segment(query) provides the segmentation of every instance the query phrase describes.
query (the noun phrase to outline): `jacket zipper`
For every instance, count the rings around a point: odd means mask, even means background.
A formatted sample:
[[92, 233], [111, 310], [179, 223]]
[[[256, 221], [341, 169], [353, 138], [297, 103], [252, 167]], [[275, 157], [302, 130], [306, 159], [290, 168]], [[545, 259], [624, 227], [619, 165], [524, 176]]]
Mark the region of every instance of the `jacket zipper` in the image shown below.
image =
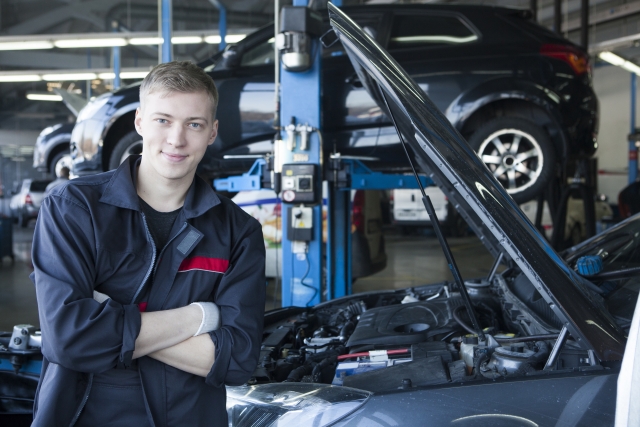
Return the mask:
[[89, 397], [93, 379], [94, 374], [90, 374], [88, 384], [86, 389], [84, 395], [83, 399], [75, 415], [70, 424], [70, 427], [74, 426], [78, 419]]
[[132, 299], [131, 304], [134, 304], [137, 298], [154, 269], [155, 262], [156, 256], [156, 247], [153, 239], [148, 228], [148, 227], [144, 213], [141, 213], [147, 236], [148, 241], [151, 243], [153, 251], [153, 255], [150, 267], [149, 268], [137, 290]]

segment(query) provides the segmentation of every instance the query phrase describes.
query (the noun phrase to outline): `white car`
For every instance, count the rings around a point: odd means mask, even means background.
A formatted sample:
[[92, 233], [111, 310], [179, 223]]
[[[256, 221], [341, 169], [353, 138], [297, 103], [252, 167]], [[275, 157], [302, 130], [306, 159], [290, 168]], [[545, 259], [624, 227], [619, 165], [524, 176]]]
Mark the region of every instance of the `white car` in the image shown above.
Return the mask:
[[[393, 204], [392, 213], [392, 219], [393, 223], [401, 228], [404, 234], [409, 234], [414, 228], [418, 227], [431, 226], [431, 221], [422, 201], [422, 195], [420, 189], [396, 189], [391, 191], [391, 199]], [[449, 235], [453, 237], [461, 237], [468, 235], [468, 226], [464, 220], [450, 205], [444, 193], [436, 186], [425, 187], [425, 192], [430, 198], [439, 221]]]

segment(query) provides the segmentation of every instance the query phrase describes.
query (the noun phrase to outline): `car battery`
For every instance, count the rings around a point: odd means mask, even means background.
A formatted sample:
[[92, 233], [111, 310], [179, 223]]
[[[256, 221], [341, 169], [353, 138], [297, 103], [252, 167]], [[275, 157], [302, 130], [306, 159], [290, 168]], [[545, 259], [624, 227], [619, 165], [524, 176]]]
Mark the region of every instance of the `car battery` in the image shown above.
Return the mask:
[[336, 385], [343, 386], [343, 379], [348, 376], [355, 375], [392, 366], [394, 365], [411, 361], [410, 357], [401, 359], [392, 359], [385, 361], [373, 361], [367, 360], [342, 362], [338, 363], [332, 385]]

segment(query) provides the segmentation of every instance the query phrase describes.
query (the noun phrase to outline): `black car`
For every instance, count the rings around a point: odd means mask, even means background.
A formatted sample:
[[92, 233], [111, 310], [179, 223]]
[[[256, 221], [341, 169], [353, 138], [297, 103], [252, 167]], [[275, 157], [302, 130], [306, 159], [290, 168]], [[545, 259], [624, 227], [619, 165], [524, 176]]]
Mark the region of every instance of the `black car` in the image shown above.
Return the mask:
[[60, 123], [43, 129], [37, 138], [34, 150], [33, 168], [45, 172], [51, 173], [54, 177], [58, 176], [62, 167], [71, 167], [70, 148], [71, 133], [76, 123]]
[[[557, 163], [592, 155], [597, 147], [598, 103], [592, 88], [589, 60], [585, 51], [563, 38], [536, 24], [528, 11], [483, 6], [406, 4], [354, 6], [343, 9], [397, 60], [472, 146], [505, 188], [520, 203], [532, 198], [555, 173]], [[214, 177], [247, 172], [252, 162], [247, 156], [259, 156], [273, 151], [274, 74], [273, 27], [267, 25], [212, 59], [207, 69], [218, 85], [221, 101], [218, 111], [220, 134], [201, 164], [200, 173]], [[391, 123], [363, 87], [339, 43], [323, 50], [322, 128], [326, 156], [335, 149], [342, 154], [379, 159], [368, 163], [375, 170], [406, 170], [408, 166]], [[133, 118], [139, 103], [139, 83], [99, 97], [80, 112], [71, 139], [74, 173], [79, 175], [114, 169], [128, 154], [141, 152], [141, 139], [134, 129]]]

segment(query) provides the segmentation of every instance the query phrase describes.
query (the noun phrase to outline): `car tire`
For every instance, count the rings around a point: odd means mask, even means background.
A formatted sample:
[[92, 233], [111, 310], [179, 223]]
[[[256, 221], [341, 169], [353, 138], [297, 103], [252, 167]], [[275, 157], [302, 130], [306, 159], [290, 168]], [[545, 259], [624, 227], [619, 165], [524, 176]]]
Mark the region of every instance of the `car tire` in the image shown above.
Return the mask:
[[115, 146], [111, 153], [109, 161], [109, 169], [117, 169], [131, 154], [141, 154], [142, 150], [142, 137], [134, 130], [125, 135]]
[[69, 151], [63, 151], [56, 154], [51, 161], [49, 165], [49, 171], [53, 176], [55, 178], [59, 176], [59, 172], [62, 167], [67, 167], [71, 170], [71, 157]]
[[476, 130], [469, 139], [469, 144], [478, 154], [481, 159], [506, 190], [519, 205], [537, 197], [545, 188], [547, 184], [554, 174], [556, 162], [555, 150], [551, 140], [544, 129], [530, 121], [519, 117], [499, 117], [491, 120]]

